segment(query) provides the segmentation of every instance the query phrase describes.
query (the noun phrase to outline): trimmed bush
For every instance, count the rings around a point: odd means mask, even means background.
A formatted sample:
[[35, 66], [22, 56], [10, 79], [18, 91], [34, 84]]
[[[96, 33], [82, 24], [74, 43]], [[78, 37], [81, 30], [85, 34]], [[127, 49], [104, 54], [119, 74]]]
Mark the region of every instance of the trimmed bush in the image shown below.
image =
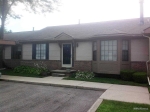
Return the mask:
[[133, 80], [132, 77], [132, 75], [136, 72], [133, 70], [123, 70], [120, 72], [121, 78], [122, 80], [129, 81]]
[[79, 72], [81, 71], [77, 72], [75, 78], [78, 79], [92, 79], [94, 77], [94, 73], [92, 72]]
[[146, 72], [137, 72], [133, 74], [133, 80], [138, 83], [147, 83], [147, 76]]
[[40, 68], [28, 66], [20, 65], [22, 66], [15, 67], [13, 71], [15, 73], [22, 73], [35, 74], [39, 75], [43, 72], [47, 72], [48, 70], [49, 69]]

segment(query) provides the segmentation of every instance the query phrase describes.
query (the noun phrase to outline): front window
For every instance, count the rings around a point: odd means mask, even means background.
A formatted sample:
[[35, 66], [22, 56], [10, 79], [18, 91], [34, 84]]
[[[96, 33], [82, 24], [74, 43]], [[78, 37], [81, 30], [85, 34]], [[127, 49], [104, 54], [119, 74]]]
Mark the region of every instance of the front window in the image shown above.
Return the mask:
[[102, 61], [117, 61], [117, 40], [110, 40], [106, 41], [101, 41], [101, 56], [100, 54], [101, 58], [100, 57], [101, 60]]
[[21, 59], [21, 54], [22, 50], [21, 45], [15, 45], [17, 46], [12, 46], [11, 50], [12, 48], [11, 53], [12, 53], [11, 56], [12, 54], [12, 59]]
[[123, 40], [122, 53], [122, 61], [128, 61], [129, 59], [129, 42], [127, 40]]
[[97, 43], [95, 41], [93, 44], [93, 61], [96, 61], [97, 55]]
[[46, 59], [46, 44], [36, 44], [36, 59]]

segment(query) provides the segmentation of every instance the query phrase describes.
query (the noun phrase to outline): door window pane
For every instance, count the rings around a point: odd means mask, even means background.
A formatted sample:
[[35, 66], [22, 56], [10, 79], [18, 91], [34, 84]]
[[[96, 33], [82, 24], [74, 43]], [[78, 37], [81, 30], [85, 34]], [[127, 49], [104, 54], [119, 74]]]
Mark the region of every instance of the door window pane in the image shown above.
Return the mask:
[[63, 44], [63, 64], [71, 64], [71, 44]]

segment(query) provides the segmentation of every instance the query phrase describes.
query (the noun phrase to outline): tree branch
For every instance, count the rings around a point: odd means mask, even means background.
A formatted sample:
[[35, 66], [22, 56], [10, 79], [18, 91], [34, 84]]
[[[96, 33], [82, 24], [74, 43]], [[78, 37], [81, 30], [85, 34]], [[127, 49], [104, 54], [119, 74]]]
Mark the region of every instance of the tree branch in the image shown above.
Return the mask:
[[[8, 9], [5, 14], [5, 18], [6, 18], [8, 13], [10, 10], [12, 6], [15, 2], [15, 0], [13, 0], [9, 7], [8, 8]], [[7, 2], [7, 4], [8, 4], [8, 3]]]

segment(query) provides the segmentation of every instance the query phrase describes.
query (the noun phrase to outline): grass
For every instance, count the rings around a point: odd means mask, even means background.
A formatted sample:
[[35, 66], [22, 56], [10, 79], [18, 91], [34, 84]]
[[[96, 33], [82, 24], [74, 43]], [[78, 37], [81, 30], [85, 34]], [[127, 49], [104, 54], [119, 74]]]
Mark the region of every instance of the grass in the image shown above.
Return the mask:
[[40, 78], [44, 77], [36, 74], [32, 74], [22, 73], [14, 73], [12, 69], [5, 69], [7, 70], [2, 70], [0, 71], [2, 74], [3, 75], [9, 75], [14, 76], [18, 76], [31, 77], [36, 77]]
[[107, 100], [103, 100], [103, 101], [99, 107], [98, 108], [96, 112], [149, 112], [150, 110], [150, 105], [144, 104], [130, 103], [117, 101]]
[[127, 85], [140, 86], [145, 86], [143, 87], [147, 86], [147, 84], [143, 84], [137, 83], [130, 81], [125, 81], [120, 79], [110, 78], [105, 78], [95, 77], [92, 79], [77, 79], [73, 77], [66, 77], [63, 79], [68, 80], [73, 80], [86, 81], [92, 82], [105, 83], [116, 84]]

